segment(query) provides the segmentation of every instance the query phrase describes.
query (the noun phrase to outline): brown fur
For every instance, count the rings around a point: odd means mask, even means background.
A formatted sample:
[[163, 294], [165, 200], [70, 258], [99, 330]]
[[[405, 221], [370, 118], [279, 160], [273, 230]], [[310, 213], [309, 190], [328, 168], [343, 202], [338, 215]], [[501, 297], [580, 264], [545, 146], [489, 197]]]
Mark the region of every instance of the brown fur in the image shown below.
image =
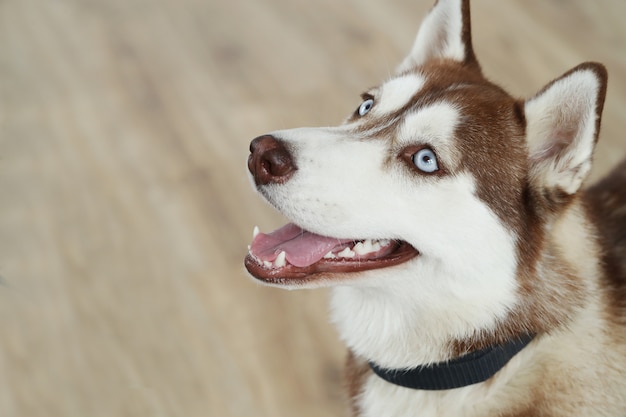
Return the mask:
[[622, 326], [626, 326], [626, 178], [626, 161], [623, 161], [612, 173], [589, 189], [586, 193], [586, 199], [589, 214], [598, 229], [600, 240], [604, 249], [602, 256], [602, 264], [605, 274], [603, 283], [609, 292], [609, 303], [607, 307], [607, 318], [616, 322]]

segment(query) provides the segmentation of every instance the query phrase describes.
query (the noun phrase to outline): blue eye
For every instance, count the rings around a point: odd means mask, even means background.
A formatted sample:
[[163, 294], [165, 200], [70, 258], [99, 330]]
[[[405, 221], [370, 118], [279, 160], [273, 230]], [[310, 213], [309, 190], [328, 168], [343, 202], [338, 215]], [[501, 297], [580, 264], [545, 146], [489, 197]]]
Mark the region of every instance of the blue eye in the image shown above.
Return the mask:
[[374, 102], [374, 100], [372, 99], [368, 99], [363, 102], [360, 106], [358, 110], [359, 116], [363, 116], [369, 112], [373, 106]]
[[428, 148], [424, 148], [414, 154], [412, 159], [415, 166], [421, 171], [427, 173], [433, 173], [439, 169], [437, 161], [436, 156], [432, 150]]

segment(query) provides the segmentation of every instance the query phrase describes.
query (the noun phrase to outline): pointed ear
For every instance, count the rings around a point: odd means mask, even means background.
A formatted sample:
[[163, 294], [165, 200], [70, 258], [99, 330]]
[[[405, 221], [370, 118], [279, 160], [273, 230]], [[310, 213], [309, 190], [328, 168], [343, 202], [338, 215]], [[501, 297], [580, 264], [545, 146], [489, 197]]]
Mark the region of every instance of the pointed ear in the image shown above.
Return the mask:
[[550, 83], [539, 93], [525, 103], [527, 126], [526, 130], [528, 142], [531, 180], [535, 186], [543, 189], [543, 195], [572, 195], [578, 191], [590, 170], [593, 152], [597, 141], [604, 101], [606, 93], [607, 75], [606, 69], [600, 63], [583, 63]]
[[449, 59], [463, 63], [477, 64], [474, 54], [471, 39], [470, 9], [469, 0], [438, 0], [430, 12], [423, 21], [416, 38], [411, 52], [397, 69], [398, 74], [424, 64], [429, 60], [440, 59]]

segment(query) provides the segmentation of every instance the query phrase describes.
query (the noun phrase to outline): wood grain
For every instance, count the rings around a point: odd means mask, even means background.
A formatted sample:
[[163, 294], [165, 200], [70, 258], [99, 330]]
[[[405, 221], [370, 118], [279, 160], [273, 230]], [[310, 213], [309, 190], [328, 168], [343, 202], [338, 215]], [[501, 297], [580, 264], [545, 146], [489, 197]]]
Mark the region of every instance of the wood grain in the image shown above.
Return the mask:
[[[285, 221], [253, 194], [245, 174], [248, 142], [255, 136], [279, 128], [338, 123], [359, 104], [358, 93], [386, 78], [410, 47], [418, 24], [432, 2], [411, 0], [330, 1], [276, 0], [5, 0], [0, 3], [0, 385], [0, 415], [6, 417], [340, 416], [345, 407], [340, 387], [340, 370], [345, 351], [328, 321], [324, 291], [288, 293], [258, 286], [245, 276], [242, 263], [253, 225], [269, 230]], [[487, 74], [519, 96], [530, 96], [548, 81], [584, 60], [596, 60], [607, 64], [611, 80], [593, 177], [598, 178], [626, 155], [626, 29], [624, 0], [509, 0], [475, 0], [473, 7], [475, 48]]]

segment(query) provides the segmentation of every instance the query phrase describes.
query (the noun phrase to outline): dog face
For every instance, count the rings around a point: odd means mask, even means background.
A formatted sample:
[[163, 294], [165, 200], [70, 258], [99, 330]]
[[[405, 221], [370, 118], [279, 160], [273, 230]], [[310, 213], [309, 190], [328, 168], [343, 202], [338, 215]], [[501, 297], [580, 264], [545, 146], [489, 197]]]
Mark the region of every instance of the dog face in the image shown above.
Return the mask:
[[[423, 23], [411, 53], [400, 65], [394, 77], [364, 93], [356, 111], [339, 127], [280, 130], [253, 140], [248, 164], [251, 179], [261, 195], [294, 223], [272, 233], [256, 234], [245, 262], [248, 271], [265, 284], [288, 288], [333, 286], [363, 289], [345, 314], [355, 314], [365, 291], [376, 290], [376, 301], [388, 304], [384, 307], [367, 309], [372, 312], [394, 311], [400, 327], [424, 314], [445, 321], [446, 333], [462, 337], [470, 331], [492, 327], [520, 305], [522, 280], [535, 275], [539, 249], [545, 232], [560, 210], [570, 202], [588, 171], [597, 134], [607, 75], [599, 64], [583, 64], [554, 81], [529, 101], [517, 100], [483, 77], [471, 45], [468, 1], [439, 0]], [[339, 289], [344, 303], [356, 293]]]
[[[521, 105], [500, 89], [487, 82], [474, 71], [458, 67], [456, 63], [442, 63], [409, 70], [363, 94], [363, 101], [342, 126], [331, 128], [306, 128], [275, 132], [270, 135], [284, 147], [294, 168], [288, 180], [256, 185], [268, 201], [305, 231], [337, 239], [339, 248], [345, 246], [344, 240], [399, 241], [399, 246], [388, 255], [395, 256], [399, 250], [415, 268], [405, 268], [415, 278], [416, 271], [437, 269], [436, 265], [448, 268], [447, 274], [467, 276], [468, 272], [490, 270], [499, 275], [511, 276], [514, 270], [514, 236], [507, 225], [516, 223], [504, 209], [519, 191], [525, 174], [525, 162], [524, 126]], [[341, 251], [333, 248], [336, 258], [322, 258], [321, 263], [337, 263], [342, 266], [337, 273], [331, 268], [281, 281], [274, 280], [273, 274], [281, 268], [262, 268], [269, 273], [268, 281], [280, 285], [331, 285], [367, 275], [362, 273], [371, 270], [378, 276], [379, 258], [361, 259], [347, 251], [344, 256], [337, 256]]]

